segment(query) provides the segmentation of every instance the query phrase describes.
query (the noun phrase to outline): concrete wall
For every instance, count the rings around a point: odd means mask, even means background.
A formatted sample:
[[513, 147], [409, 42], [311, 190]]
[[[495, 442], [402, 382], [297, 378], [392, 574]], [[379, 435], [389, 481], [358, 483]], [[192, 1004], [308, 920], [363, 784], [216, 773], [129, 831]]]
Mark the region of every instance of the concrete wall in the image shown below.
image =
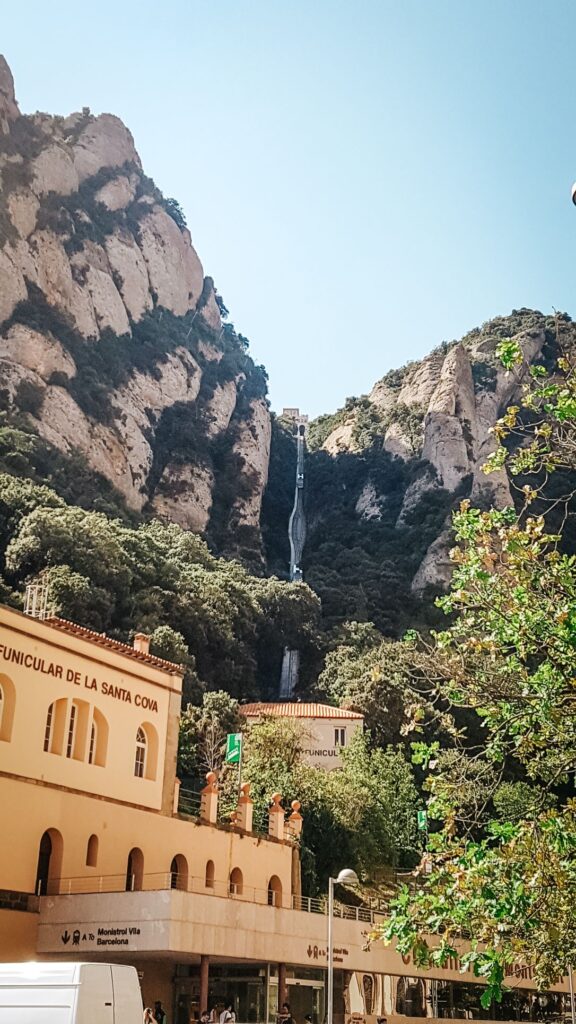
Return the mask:
[[345, 746], [349, 744], [355, 732], [363, 727], [362, 719], [339, 718], [316, 718], [314, 719], [302, 719], [303, 728], [306, 734], [303, 753], [306, 760], [313, 765], [330, 770], [341, 766], [340, 754], [342, 746], [335, 742], [336, 729], [340, 738], [340, 732], [343, 728], [345, 732]]

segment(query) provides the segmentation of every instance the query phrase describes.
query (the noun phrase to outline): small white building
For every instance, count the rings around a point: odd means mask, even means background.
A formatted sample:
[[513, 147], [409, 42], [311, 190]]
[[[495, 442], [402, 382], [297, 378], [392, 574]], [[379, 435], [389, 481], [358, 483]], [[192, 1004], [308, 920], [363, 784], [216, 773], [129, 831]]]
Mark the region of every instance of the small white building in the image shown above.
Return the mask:
[[364, 721], [363, 714], [320, 703], [294, 702], [259, 702], [240, 706], [240, 711], [250, 724], [261, 720], [265, 717], [288, 717], [301, 723], [305, 737], [303, 753], [306, 761], [315, 766], [330, 770], [341, 767], [340, 753], [342, 749], [348, 745], [355, 732], [363, 729]]

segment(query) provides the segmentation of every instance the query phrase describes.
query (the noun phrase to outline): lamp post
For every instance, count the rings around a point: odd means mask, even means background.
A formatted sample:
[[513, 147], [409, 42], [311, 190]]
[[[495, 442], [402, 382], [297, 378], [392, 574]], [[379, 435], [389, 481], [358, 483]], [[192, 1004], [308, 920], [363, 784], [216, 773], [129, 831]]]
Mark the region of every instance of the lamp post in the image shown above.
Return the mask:
[[351, 869], [342, 869], [336, 878], [329, 877], [328, 894], [327, 959], [328, 972], [327, 985], [327, 1015], [326, 1013], [327, 1024], [333, 1024], [333, 918], [334, 884], [353, 885], [358, 884], [358, 878], [355, 872]]

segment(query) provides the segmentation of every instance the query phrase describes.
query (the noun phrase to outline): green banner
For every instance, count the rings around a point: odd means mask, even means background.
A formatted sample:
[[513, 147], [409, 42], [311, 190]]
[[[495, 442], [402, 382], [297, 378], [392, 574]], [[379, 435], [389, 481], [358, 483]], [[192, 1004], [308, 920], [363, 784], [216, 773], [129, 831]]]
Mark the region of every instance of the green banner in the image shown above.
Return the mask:
[[225, 759], [227, 763], [234, 764], [239, 764], [241, 758], [242, 744], [242, 733], [227, 734], [226, 754]]
[[423, 831], [427, 830], [427, 812], [424, 810], [417, 810], [417, 825], [419, 830]]

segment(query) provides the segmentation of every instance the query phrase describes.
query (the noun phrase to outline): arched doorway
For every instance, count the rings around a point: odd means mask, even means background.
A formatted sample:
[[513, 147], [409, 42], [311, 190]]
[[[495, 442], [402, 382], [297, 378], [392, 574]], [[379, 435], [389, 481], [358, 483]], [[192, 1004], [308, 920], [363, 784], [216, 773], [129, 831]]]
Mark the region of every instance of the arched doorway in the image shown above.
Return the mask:
[[40, 840], [37, 866], [35, 890], [37, 895], [45, 895], [49, 893], [57, 893], [59, 889], [59, 881], [61, 876], [63, 845], [62, 837], [59, 831], [55, 829], [49, 829], [44, 832]]
[[143, 869], [144, 863], [142, 851], [138, 848], [133, 848], [129, 853], [127, 861], [126, 883], [125, 887], [127, 891], [141, 891], [143, 883]]
[[170, 870], [170, 887], [173, 889], [187, 890], [188, 884], [188, 864], [186, 859], [183, 855], [179, 854], [172, 859]]
[[243, 876], [241, 870], [236, 867], [231, 872], [229, 878], [229, 893], [232, 895], [242, 895], [243, 891]]
[[268, 905], [276, 907], [282, 907], [282, 886], [279, 876], [273, 875], [270, 879], [268, 885]]

